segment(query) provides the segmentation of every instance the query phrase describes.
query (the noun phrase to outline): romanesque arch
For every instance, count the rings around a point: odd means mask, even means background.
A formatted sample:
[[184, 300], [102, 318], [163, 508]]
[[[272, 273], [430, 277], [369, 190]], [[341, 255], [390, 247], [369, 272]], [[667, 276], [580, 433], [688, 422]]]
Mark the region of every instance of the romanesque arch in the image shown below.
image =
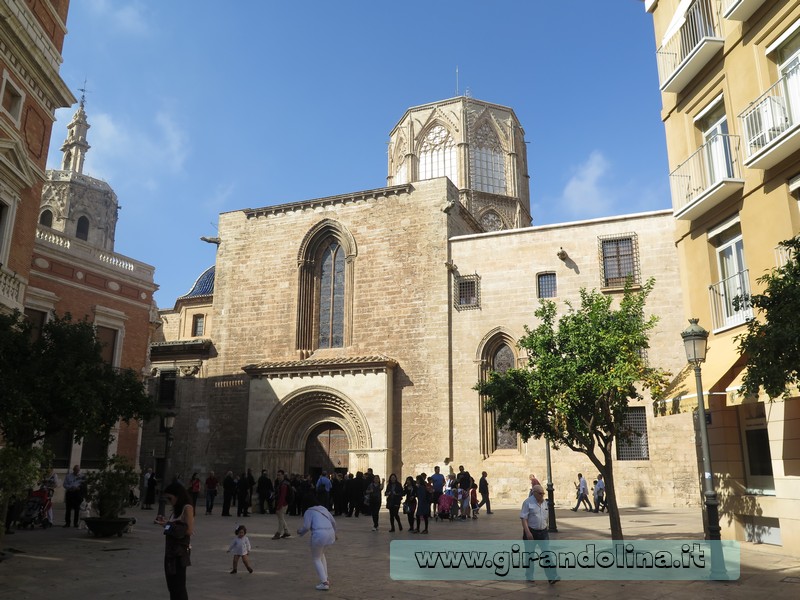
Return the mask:
[[342, 429], [347, 438], [350, 457], [361, 454], [364, 449], [372, 448], [372, 438], [367, 420], [359, 408], [346, 396], [331, 388], [319, 386], [297, 390], [288, 396], [269, 416], [263, 428], [260, 444], [273, 471], [281, 468], [286, 471], [301, 472], [306, 471], [305, 458], [306, 446], [310, 436], [324, 424], [330, 424]]

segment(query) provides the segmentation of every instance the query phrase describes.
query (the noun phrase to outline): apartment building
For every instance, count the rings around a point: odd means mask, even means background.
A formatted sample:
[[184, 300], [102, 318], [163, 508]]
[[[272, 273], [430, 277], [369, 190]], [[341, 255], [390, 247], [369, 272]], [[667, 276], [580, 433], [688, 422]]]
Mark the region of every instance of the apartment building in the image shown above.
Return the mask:
[[[780, 545], [797, 554], [800, 548], [800, 398], [743, 397], [738, 391], [744, 373], [737, 341], [754, 315], [751, 307], [734, 299], [763, 291], [757, 278], [787, 260], [777, 244], [800, 233], [798, 197], [800, 190], [800, 3], [796, 0], [645, 0], [645, 9], [653, 14], [657, 64], [668, 155], [676, 244], [679, 255], [685, 317], [696, 317], [709, 333], [707, 358], [702, 369], [703, 390], [710, 416], [708, 427], [715, 488], [719, 495], [723, 538]], [[664, 419], [698, 406], [693, 376], [676, 381], [672, 403], [663, 406]]]

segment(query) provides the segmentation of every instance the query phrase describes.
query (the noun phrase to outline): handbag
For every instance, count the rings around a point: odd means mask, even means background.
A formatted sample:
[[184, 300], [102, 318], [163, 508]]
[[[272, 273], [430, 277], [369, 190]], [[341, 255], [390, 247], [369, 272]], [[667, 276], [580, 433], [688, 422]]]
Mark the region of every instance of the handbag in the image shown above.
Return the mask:
[[402, 506], [402, 510], [403, 514], [409, 514], [410, 510], [409, 503], [407, 502], [403, 502]]

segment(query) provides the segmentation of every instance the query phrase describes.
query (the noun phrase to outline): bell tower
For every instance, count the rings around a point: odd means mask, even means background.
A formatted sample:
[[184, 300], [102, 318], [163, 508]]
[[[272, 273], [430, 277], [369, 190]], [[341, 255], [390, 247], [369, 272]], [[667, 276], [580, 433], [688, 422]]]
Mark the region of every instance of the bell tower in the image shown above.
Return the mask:
[[113, 252], [116, 226], [119, 207], [116, 195], [110, 185], [102, 180], [83, 174], [86, 154], [90, 147], [87, 140], [87, 133], [90, 127], [85, 110], [85, 95], [82, 95], [79, 106], [67, 127], [67, 138], [61, 148], [63, 154], [61, 170], [47, 170], [40, 207], [39, 224], [107, 251]]
[[67, 126], [68, 133], [67, 138], [61, 148], [63, 154], [62, 165], [62, 171], [72, 171], [79, 174], [83, 172], [85, 156], [90, 147], [87, 141], [87, 133], [90, 126], [87, 120], [84, 108], [85, 104], [85, 95], [82, 95], [79, 107], [71, 121]]
[[459, 190], [460, 202], [487, 231], [527, 227], [531, 225], [529, 183], [524, 131], [512, 109], [464, 96], [410, 108], [390, 134], [387, 185], [395, 185], [446, 176]]

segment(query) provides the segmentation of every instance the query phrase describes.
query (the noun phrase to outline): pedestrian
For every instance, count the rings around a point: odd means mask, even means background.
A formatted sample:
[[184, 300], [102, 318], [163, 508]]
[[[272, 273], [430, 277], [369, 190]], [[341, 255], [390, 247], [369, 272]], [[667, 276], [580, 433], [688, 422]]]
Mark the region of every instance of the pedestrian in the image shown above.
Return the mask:
[[239, 525], [235, 531], [236, 536], [229, 546], [228, 551], [233, 553], [233, 562], [230, 574], [236, 574], [238, 563], [240, 558], [249, 573], [253, 573], [248, 557], [251, 548], [251, 544], [247, 536], [247, 531], [244, 525]]
[[257, 492], [259, 500], [259, 510], [260, 514], [265, 514], [270, 507], [270, 497], [273, 491], [273, 484], [271, 480], [268, 476], [266, 470], [262, 470], [261, 474], [257, 482]]
[[291, 498], [291, 487], [290, 483], [286, 477], [284, 471], [278, 470], [276, 478], [276, 484], [277, 488], [276, 495], [276, 513], [278, 521], [278, 529], [272, 539], [290, 538], [285, 518]]
[[358, 518], [363, 509], [363, 499], [367, 484], [361, 471], [357, 471], [355, 477], [349, 480], [347, 488], [348, 500], [348, 511], [347, 516], [351, 517], [355, 511], [355, 517]]
[[493, 514], [491, 510], [491, 505], [489, 491], [489, 487], [487, 477], [487, 472], [483, 470], [478, 486], [478, 490], [481, 497], [481, 501], [478, 506], [478, 510], [485, 505], [486, 507], [486, 514]]
[[440, 497], [444, 491], [446, 480], [445, 476], [440, 473], [440, 468], [438, 465], [434, 467], [434, 473], [431, 477], [433, 488], [432, 502], [436, 508], [438, 506], [438, 502]]
[[479, 504], [477, 498], [477, 491], [478, 485], [473, 482], [470, 492], [470, 506], [472, 510], [472, 519], [478, 519]]
[[[522, 505], [520, 516], [523, 532], [522, 540], [539, 542], [540, 556], [549, 549], [549, 535], [548, 531], [549, 519], [549, 510], [548, 505], [544, 498], [544, 490], [540, 484], [533, 487], [533, 493], [526, 498]], [[551, 585], [560, 580], [555, 569], [545, 567], [548, 580]], [[533, 581], [533, 568], [536, 561], [531, 561], [528, 572], [528, 580]], [[525, 548], [532, 555], [535, 548]]]
[[415, 516], [417, 504], [416, 485], [413, 476], [408, 476], [405, 481], [403, 489], [405, 495], [404, 506], [404, 512], [407, 516], [409, 529], [410, 532], [414, 532]]
[[392, 473], [386, 486], [385, 495], [387, 499], [386, 503], [390, 516], [390, 532], [394, 532], [395, 528], [394, 524], [396, 520], [400, 532], [403, 529], [399, 516], [399, 511], [402, 503], [403, 495], [403, 488], [397, 479], [396, 474]]
[[249, 517], [250, 488], [249, 481], [246, 473], [241, 473], [238, 479], [236, 492], [237, 498], [237, 517]]
[[582, 503], [584, 506], [584, 511], [591, 511], [592, 507], [591, 503], [588, 499], [588, 485], [586, 480], [581, 473], [578, 473], [578, 483], [575, 484], [577, 501], [575, 506], [571, 509], [574, 513]]
[[252, 506], [252, 497], [254, 489], [255, 489], [256, 481], [252, 472], [251, 468], [247, 468], [246, 473], [248, 493], [247, 505], [248, 509]]
[[327, 471], [323, 470], [316, 483], [315, 490], [316, 488], [316, 498], [320, 505], [324, 506], [325, 508], [330, 509], [330, 502], [332, 487], [332, 483], [328, 475]]
[[84, 496], [84, 478], [80, 471], [80, 467], [76, 464], [71, 472], [66, 475], [64, 481], [66, 512], [64, 528], [70, 527], [70, 520], [73, 516], [74, 527], [79, 528], [79, 516], [80, 506]]
[[186, 588], [186, 569], [191, 564], [190, 557], [190, 543], [194, 528], [194, 512], [191, 506], [191, 499], [186, 489], [179, 483], [175, 481], [168, 485], [163, 492], [166, 499], [172, 506], [172, 513], [168, 519], [161, 515], [157, 516], [156, 523], [163, 526], [165, 538], [165, 545], [164, 568], [167, 585], [171, 600], [189, 600]]
[[217, 494], [217, 490], [219, 482], [215, 475], [215, 471], [210, 471], [208, 476], [205, 481], [206, 515], [211, 515], [213, 510], [215, 498]]
[[605, 500], [605, 485], [602, 474], [598, 474], [594, 487], [594, 508], [593, 512], [606, 512], [607, 504]]
[[236, 483], [234, 479], [232, 471], [228, 470], [222, 484], [223, 490], [223, 499], [222, 516], [231, 516], [230, 509], [232, 502], [235, 497], [236, 487]]
[[152, 467], [148, 467], [143, 477], [143, 481], [141, 493], [142, 501], [142, 509], [147, 510], [152, 510], [156, 497], [157, 480], [153, 471]]
[[541, 484], [537, 477], [536, 477], [535, 473], [531, 473], [529, 476], [530, 483], [529, 496], [533, 496], [533, 491], [534, 487]]
[[196, 506], [199, 495], [201, 484], [198, 473], [194, 472], [191, 477], [189, 490], [192, 503], [192, 507], [196, 515]]
[[373, 523], [372, 531], [378, 531], [379, 525], [379, 515], [382, 502], [381, 493], [383, 490], [384, 482], [378, 475], [374, 475], [372, 481], [368, 486], [365, 493], [365, 503], [368, 504], [369, 510], [372, 517]]
[[[413, 533], [428, 534], [428, 530], [431, 507], [431, 500], [433, 492], [432, 484], [428, 484], [426, 474], [422, 473], [417, 478], [416, 494], [417, 496], [416, 522], [416, 527]], [[422, 520], [425, 524], [425, 530], [420, 532], [419, 528]]]
[[326, 591], [330, 589], [330, 581], [328, 576], [327, 563], [325, 553], [327, 547], [333, 545], [338, 538], [335, 519], [326, 508], [316, 503], [307, 509], [303, 517], [303, 526], [297, 530], [298, 535], [302, 536], [311, 531], [311, 541], [310, 541], [312, 561], [320, 581], [316, 586], [317, 590]]

